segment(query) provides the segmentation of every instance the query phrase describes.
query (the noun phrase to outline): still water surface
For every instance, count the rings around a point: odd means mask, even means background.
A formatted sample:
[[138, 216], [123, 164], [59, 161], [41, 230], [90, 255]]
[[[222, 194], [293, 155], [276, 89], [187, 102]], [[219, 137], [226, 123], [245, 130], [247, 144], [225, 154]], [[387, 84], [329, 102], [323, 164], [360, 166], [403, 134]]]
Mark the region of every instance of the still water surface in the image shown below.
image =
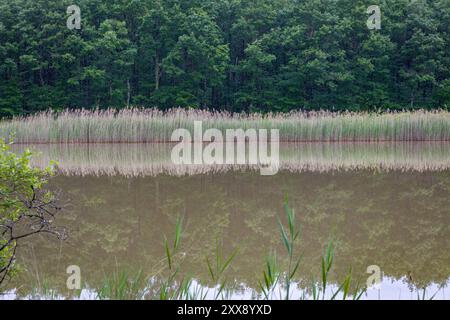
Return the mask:
[[210, 285], [205, 256], [212, 256], [217, 242], [221, 244], [225, 256], [238, 247], [239, 251], [226, 274], [229, 281], [238, 284], [233, 297], [250, 297], [250, 289], [257, 289], [257, 281], [261, 280], [265, 256], [275, 250], [283, 264], [284, 250], [280, 238], [276, 217], [283, 217], [283, 195], [288, 195], [302, 230], [299, 249], [304, 255], [297, 278], [300, 292], [313, 277], [320, 278], [320, 259], [330, 238], [335, 245], [335, 261], [331, 283], [342, 282], [350, 266], [355, 277], [364, 283], [368, 276], [366, 270], [369, 265], [378, 265], [384, 274], [381, 288], [369, 290], [363, 298], [416, 299], [418, 290], [426, 287], [428, 296], [438, 291], [435, 299], [449, 299], [450, 255], [450, 144], [325, 144], [283, 145], [280, 149], [281, 170], [275, 176], [262, 176], [252, 167], [195, 166], [177, 167], [170, 162], [170, 145], [49, 145], [31, 146], [42, 153], [35, 161], [35, 165], [43, 165], [50, 159], [59, 160], [59, 173], [51, 183], [51, 188], [60, 189], [68, 206], [58, 223], [70, 229], [69, 239], [61, 243], [44, 237], [35, 238], [21, 249], [19, 261], [26, 268], [12, 285], [12, 296], [26, 296], [30, 294], [30, 284], [47, 283], [66, 296], [66, 268], [70, 265], [80, 265], [83, 281], [93, 288], [101, 283], [105, 275], [118, 270], [143, 270], [146, 275], [158, 277], [164, 255], [163, 238], [172, 236], [177, 215], [185, 218], [185, 231], [182, 244], [183, 257], [182, 270], [204, 286]]

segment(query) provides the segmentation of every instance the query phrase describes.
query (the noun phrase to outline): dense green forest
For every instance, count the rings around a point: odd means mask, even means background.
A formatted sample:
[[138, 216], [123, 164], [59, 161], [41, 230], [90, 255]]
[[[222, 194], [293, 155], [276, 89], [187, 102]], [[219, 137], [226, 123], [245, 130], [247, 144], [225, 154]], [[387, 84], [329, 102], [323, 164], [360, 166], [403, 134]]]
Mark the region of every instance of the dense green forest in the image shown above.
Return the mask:
[[[25, 114], [47, 109], [140, 106], [166, 108], [181, 106], [236, 111], [288, 111], [294, 109], [366, 110], [412, 108], [450, 108], [450, 63], [449, 52], [450, 0], [442, 0], [169, 0], [0, 0], [0, 115]], [[381, 30], [369, 30], [366, 23], [370, 15], [366, 11], [369, 5], [379, 5], [381, 9]], [[76, 4], [81, 10], [81, 28], [70, 30], [66, 24], [68, 18], [67, 7]]]

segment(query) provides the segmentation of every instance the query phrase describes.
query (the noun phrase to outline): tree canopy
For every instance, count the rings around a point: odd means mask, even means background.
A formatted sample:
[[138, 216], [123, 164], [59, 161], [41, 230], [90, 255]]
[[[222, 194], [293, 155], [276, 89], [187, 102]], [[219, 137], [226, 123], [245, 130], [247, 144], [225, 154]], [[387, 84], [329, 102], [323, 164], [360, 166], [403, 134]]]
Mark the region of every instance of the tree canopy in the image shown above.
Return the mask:
[[[295, 109], [366, 110], [420, 108], [447, 108], [450, 104], [450, 66], [449, 49], [450, 2], [446, 0], [253, 0], [107, 0], [0, 0], [0, 116], [32, 113], [44, 109], [125, 107], [132, 105], [161, 108], [182, 107], [217, 109], [232, 111], [289, 111]], [[70, 30], [66, 24], [68, 18], [67, 7], [76, 4], [81, 10], [81, 28]], [[381, 29], [369, 30], [367, 8], [371, 5], [379, 5], [381, 12]]]

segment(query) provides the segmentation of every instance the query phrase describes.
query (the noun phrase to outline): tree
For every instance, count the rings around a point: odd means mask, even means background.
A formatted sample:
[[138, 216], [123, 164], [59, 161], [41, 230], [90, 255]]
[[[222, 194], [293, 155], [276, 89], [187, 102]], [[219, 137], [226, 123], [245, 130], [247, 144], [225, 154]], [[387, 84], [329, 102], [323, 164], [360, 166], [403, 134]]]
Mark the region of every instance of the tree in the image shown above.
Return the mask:
[[43, 170], [31, 167], [30, 162], [32, 154], [29, 150], [18, 156], [10, 151], [10, 145], [0, 139], [0, 285], [17, 271], [15, 264], [15, 255], [20, 240], [39, 233], [48, 233], [63, 239], [66, 235], [64, 228], [55, 226], [54, 221], [56, 215], [62, 207], [58, 204], [58, 199], [55, 193], [44, 190], [44, 186], [54, 171], [52, 165]]
[[174, 106], [188, 106], [207, 107], [210, 101], [212, 101], [215, 93], [214, 90], [221, 87], [225, 78], [225, 71], [228, 64], [229, 50], [228, 45], [224, 43], [219, 28], [211, 18], [208, 13], [201, 9], [191, 9], [188, 14], [182, 27], [185, 32], [179, 37], [177, 42], [174, 47], [163, 61], [163, 67], [167, 75], [180, 90], [176, 95], [174, 102]]
[[381, 30], [367, 29], [367, 1], [361, 0], [201, 0], [110, 0], [78, 0], [82, 21], [80, 30], [69, 30], [66, 26], [68, 0], [0, 0], [0, 117], [32, 113], [46, 109], [114, 107], [121, 108], [132, 105], [165, 108], [181, 106], [236, 111], [287, 111], [295, 109], [369, 110], [449, 107], [448, 86], [450, 75], [450, 43], [449, 39], [450, 5], [449, 0], [374, 0], [370, 3], [381, 8]]

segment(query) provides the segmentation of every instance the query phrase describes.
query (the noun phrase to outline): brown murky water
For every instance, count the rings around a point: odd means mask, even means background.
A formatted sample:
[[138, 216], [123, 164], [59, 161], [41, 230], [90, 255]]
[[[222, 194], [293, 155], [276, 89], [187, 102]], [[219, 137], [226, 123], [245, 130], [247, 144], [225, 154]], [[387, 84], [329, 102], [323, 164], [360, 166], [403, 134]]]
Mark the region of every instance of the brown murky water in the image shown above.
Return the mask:
[[[212, 256], [217, 242], [221, 243], [225, 256], [237, 248], [238, 252], [227, 273], [227, 278], [238, 284], [244, 297], [246, 289], [257, 288], [257, 281], [261, 279], [265, 255], [276, 250], [280, 260], [286, 262], [277, 224], [277, 217], [283, 217], [283, 195], [288, 195], [302, 229], [299, 251], [304, 254], [298, 277], [300, 286], [320, 274], [320, 258], [330, 237], [335, 245], [335, 263], [331, 282], [342, 281], [350, 266], [355, 276], [363, 282], [370, 276], [365, 271], [369, 265], [378, 265], [384, 274], [381, 289], [369, 291], [366, 298], [416, 298], [414, 291], [426, 287], [436, 290], [448, 282], [450, 272], [450, 146], [440, 144], [435, 145], [286, 146], [281, 149], [281, 171], [273, 176], [261, 176], [257, 171], [240, 168], [233, 170], [206, 170], [170, 171], [166, 147], [112, 146], [52, 146], [37, 146], [43, 153], [37, 163], [43, 163], [50, 158], [60, 161], [61, 174], [53, 179], [50, 187], [62, 190], [69, 205], [58, 223], [69, 227], [71, 237], [65, 242], [52, 241], [45, 237], [36, 238], [21, 249], [19, 260], [26, 269], [11, 286], [17, 288], [15, 294], [22, 296], [29, 294], [31, 284], [47, 283], [66, 295], [66, 268], [70, 265], [80, 265], [83, 281], [94, 287], [102, 282], [104, 275], [120, 269], [134, 270], [142, 269], [145, 274], [158, 276], [164, 254], [164, 235], [171, 239], [177, 215], [185, 218], [185, 231], [182, 241], [183, 262], [181, 269], [207, 287], [209, 277], [205, 257]], [[443, 287], [435, 298], [450, 298], [448, 287]]]

